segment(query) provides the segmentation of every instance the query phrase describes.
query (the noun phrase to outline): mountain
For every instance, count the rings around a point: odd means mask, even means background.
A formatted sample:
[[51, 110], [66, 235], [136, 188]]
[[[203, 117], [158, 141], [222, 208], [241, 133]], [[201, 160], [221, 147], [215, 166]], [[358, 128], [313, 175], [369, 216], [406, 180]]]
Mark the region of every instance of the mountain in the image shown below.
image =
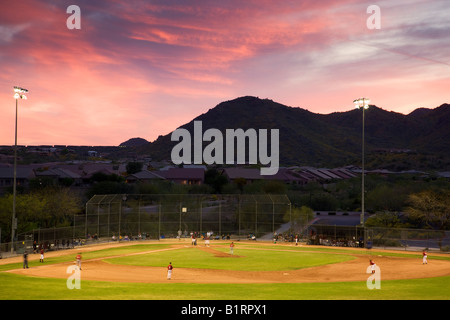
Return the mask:
[[[295, 165], [326, 166], [330, 167], [354, 164], [358, 165], [361, 161], [362, 135], [362, 111], [355, 109], [350, 111], [327, 114], [317, 114], [301, 108], [286, 106], [268, 99], [260, 99], [256, 97], [247, 96], [223, 102], [181, 127], [187, 129], [193, 138], [194, 121], [202, 121], [203, 132], [210, 128], [220, 129], [225, 140], [225, 129], [269, 129], [279, 129], [280, 165], [285, 166]], [[403, 154], [403, 160], [412, 154], [441, 159], [441, 165], [449, 167], [450, 145], [450, 104], [444, 104], [434, 109], [419, 109], [407, 115], [385, 110], [373, 105], [365, 111], [365, 148], [369, 164], [371, 160], [370, 156], [377, 157], [384, 153], [396, 153]], [[155, 159], [170, 159], [172, 148], [179, 142], [171, 140], [171, 133], [152, 142], [133, 148], [137, 154], [149, 154]], [[205, 147], [211, 142], [204, 142]]]
[[139, 138], [132, 138], [120, 144], [119, 147], [134, 147], [141, 146], [145, 145], [149, 143], [147, 140], [137, 137]]

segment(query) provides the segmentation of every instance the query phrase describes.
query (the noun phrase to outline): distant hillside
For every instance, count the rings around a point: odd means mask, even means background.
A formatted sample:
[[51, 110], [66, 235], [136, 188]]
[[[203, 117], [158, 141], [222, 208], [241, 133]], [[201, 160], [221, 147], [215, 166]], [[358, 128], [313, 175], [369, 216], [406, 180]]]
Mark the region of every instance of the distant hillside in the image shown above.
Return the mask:
[[[357, 165], [361, 163], [362, 127], [362, 111], [355, 109], [345, 112], [326, 114], [316, 114], [301, 108], [285, 106], [268, 99], [247, 96], [223, 102], [181, 127], [190, 131], [193, 137], [193, 121], [202, 120], [203, 132], [210, 128], [218, 128], [225, 135], [225, 129], [280, 129], [280, 166], [298, 165], [324, 166], [330, 167], [353, 164]], [[365, 113], [365, 142], [367, 159], [370, 166], [371, 156], [380, 157], [380, 150], [401, 150], [409, 150], [413, 153], [440, 159], [440, 163], [447, 171], [450, 164], [450, 104], [444, 104], [434, 109], [421, 109], [408, 115], [387, 111], [372, 105]], [[171, 150], [178, 142], [171, 142], [171, 133], [152, 142], [132, 148], [138, 154], [150, 154], [155, 160], [170, 159]], [[418, 159], [412, 165], [416, 167]], [[382, 159], [377, 162], [383, 164]]]
[[121, 147], [134, 147], [147, 145], [150, 142], [142, 138], [137, 137], [139, 138], [132, 138], [124, 142], [119, 145]]

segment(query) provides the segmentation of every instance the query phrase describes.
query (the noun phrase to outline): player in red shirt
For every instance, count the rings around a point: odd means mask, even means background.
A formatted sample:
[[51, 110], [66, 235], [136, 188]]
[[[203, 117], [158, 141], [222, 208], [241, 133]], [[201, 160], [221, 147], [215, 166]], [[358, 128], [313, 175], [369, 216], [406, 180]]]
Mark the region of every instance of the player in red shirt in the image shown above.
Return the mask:
[[76, 257], [76, 262], [77, 268], [78, 266], [80, 271], [81, 269], [81, 253], [78, 253]]
[[425, 251], [423, 251], [423, 264], [427, 264], [427, 252]]
[[373, 275], [375, 272], [375, 267], [376, 265], [374, 261], [372, 260], [370, 260], [370, 264], [372, 272]]
[[173, 267], [171, 263], [172, 262], [170, 262], [167, 268], [168, 271], [167, 275], [167, 279], [170, 280], [171, 280], [172, 273]]
[[233, 255], [233, 251], [234, 247], [235, 246], [233, 242], [231, 242], [230, 247], [230, 254]]

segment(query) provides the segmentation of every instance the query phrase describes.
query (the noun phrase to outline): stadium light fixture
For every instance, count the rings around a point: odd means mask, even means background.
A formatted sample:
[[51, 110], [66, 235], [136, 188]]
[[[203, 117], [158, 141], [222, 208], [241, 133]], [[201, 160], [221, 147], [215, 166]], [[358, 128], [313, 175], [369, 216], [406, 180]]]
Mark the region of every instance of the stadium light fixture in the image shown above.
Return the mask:
[[15, 127], [15, 136], [14, 159], [14, 166], [13, 189], [13, 212], [12, 216], [11, 237], [11, 253], [15, 252], [14, 251], [14, 244], [15, 230], [17, 229], [16, 208], [16, 200], [17, 178], [17, 129], [18, 107], [18, 100], [21, 99], [27, 100], [27, 96], [23, 93], [28, 93], [28, 90], [14, 85], [14, 97], [16, 101]]
[[360, 98], [353, 101], [357, 109], [362, 109], [362, 115], [363, 113], [362, 122], [362, 189], [361, 210], [360, 222], [362, 226], [363, 227], [364, 227], [365, 209], [365, 204], [364, 199], [365, 195], [364, 184], [365, 186], [364, 179], [364, 156], [365, 152], [364, 149], [365, 131], [364, 126], [365, 128], [365, 113], [364, 111], [369, 108], [370, 99], [366, 98]]

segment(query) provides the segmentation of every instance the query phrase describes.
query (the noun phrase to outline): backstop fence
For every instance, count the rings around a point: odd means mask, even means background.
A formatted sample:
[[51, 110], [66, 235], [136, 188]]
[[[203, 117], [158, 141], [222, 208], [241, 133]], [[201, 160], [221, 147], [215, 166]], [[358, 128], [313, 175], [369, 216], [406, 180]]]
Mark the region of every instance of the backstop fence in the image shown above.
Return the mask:
[[86, 203], [86, 214], [82, 216], [76, 216], [74, 220], [73, 238], [126, 238], [132, 238], [143, 237], [153, 239], [169, 237], [188, 237], [191, 232], [200, 235], [210, 232], [216, 237], [222, 237], [231, 236], [239, 238], [246, 237], [251, 234], [258, 237], [269, 232], [273, 232], [280, 224], [289, 220], [289, 213], [291, 209], [291, 203], [286, 195], [195, 195], [191, 194], [175, 195], [164, 195], [142, 194], [135, 195], [121, 194], [114, 195], [95, 195]]
[[291, 203], [286, 195], [237, 195], [183, 194], [179, 195], [143, 194], [109, 194], [107, 195], [95, 195], [86, 203], [85, 214], [75, 215], [72, 227], [60, 228], [36, 229], [31, 232], [19, 235], [12, 251], [10, 243], [0, 244], [0, 253], [6, 253], [10, 251], [23, 252], [24, 248], [31, 250], [33, 244], [48, 250], [68, 248], [94, 241], [111, 241], [146, 239], [156, 239], [180, 237], [188, 237], [194, 232], [197, 238], [207, 234], [212, 234], [212, 239], [228, 238], [233, 239], [257, 238], [265, 234], [273, 232], [284, 222], [289, 222], [291, 210]]

